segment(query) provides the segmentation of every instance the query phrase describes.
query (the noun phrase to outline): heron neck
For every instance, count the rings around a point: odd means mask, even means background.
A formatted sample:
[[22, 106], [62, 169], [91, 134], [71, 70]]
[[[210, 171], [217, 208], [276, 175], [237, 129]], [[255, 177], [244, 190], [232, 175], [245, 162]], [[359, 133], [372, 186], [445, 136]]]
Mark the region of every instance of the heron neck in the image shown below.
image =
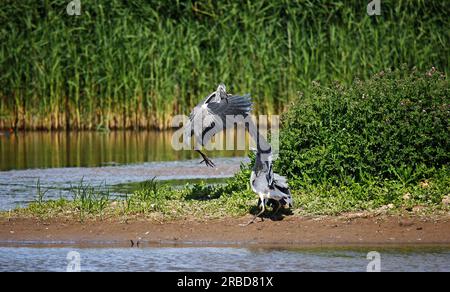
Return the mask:
[[258, 128], [253, 122], [254, 121], [250, 119], [249, 126], [249, 132], [250, 136], [256, 144], [257, 148], [257, 151], [260, 153], [271, 155], [271, 146], [263, 136], [259, 133]]

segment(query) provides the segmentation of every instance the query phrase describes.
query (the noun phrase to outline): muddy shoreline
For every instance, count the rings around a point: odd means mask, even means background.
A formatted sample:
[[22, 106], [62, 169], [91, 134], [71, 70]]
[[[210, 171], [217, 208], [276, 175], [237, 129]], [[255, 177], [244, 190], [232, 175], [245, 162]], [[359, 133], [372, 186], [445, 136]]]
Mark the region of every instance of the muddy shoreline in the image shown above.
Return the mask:
[[431, 218], [389, 215], [362, 217], [345, 215], [347, 216], [334, 216], [312, 217], [290, 216], [281, 221], [266, 220], [244, 227], [238, 225], [247, 221], [250, 217], [203, 220], [195, 220], [191, 219], [163, 222], [146, 219], [136, 219], [124, 221], [116, 219], [89, 221], [83, 223], [65, 218], [44, 220], [35, 218], [0, 218], [0, 246], [30, 245], [35, 246], [74, 246], [140, 246], [163, 245], [185, 245], [220, 246], [224, 245], [243, 246], [259, 245], [272, 246], [322, 246], [385, 245], [389, 246], [422, 245], [450, 246], [450, 216], [443, 216]]

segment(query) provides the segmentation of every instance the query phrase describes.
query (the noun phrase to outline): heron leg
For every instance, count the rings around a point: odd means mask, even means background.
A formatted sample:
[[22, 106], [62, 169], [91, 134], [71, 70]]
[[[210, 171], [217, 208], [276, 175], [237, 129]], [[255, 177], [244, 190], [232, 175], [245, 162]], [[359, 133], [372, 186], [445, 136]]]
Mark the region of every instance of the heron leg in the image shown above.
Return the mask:
[[199, 163], [201, 163], [205, 162], [206, 165], [210, 167], [215, 167], [215, 164], [203, 153], [199, 150], [195, 150], [202, 156], [203, 160]]
[[[240, 224], [240, 226], [244, 226], [244, 227], [249, 225], [253, 223], [256, 219], [258, 217], [262, 214], [264, 213], [265, 209], [265, 200], [262, 200], [261, 207], [261, 211], [252, 218], [253, 219], [248, 222], [249, 223], [244, 224]], [[263, 222], [263, 218], [261, 218], [262, 220]]]

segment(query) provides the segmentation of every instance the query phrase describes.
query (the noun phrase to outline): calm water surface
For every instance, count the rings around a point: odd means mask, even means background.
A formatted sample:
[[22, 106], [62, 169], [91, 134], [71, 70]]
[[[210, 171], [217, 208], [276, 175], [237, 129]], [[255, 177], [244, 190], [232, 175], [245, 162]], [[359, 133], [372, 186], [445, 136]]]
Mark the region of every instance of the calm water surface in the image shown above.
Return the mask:
[[[238, 248], [220, 247], [185, 247], [125, 248], [88, 248], [84, 249], [74, 248], [17, 248], [0, 248], [0, 271], [66, 271], [68, 263], [67, 256], [69, 252], [74, 251], [79, 253], [81, 271], [295, 271], [366, 271], [369, 261], [366, 257], [368, 252], [374, 250], [369, 248], [347, 249], [343, 248], [301, 249]], [[417, 248], [415, 249], [380, 249], [380, 271], [450, 271], [450, 248]]]
[[26, 205], [36, 199], [36, 187], [38, 180], [45, 194], [44, 200], [55, 199], [62, 197], [72, 198], [67, 188], [80, 185], [83, 180], [83, 184], [106, 188], [119, 184], [145, 181], [154, 177], [158, 180], [200, 179], [229, 177], [239, 170], [241, 162], [246, 162], [245, 151], [218, 151], [208, 152], [218, 167], [211, 168], [198, 164], [201, 160], [199, 155], [193, 151], [184, 150], [176, 152], [172, 147], [171, 142], [173, 132], [147, 131], [123, 131], [106, 133], [96, 132], [59, 132], [55, 133], [39, 132], [21, 133], [9, 136], [0, 135], [0, 210], [7, 210]]
[[[103, 133], [91, 131], [85, 131], [79, 132], [74, 131], [70, 132], [36, 132], [18, 133], [18, 135], [0, 135], [0, 170], [73, 167], [93, 167], [123, 164], [134, 164], [148, 162], [179, 161], [179, 160], [198, 159], [199, 155], [192, 151], [175, 151], [171, 146], [173, 131], [120, 131]], [[247, 152], [238, 150], [233, 151], [227, 150], [210, 152], [213, 157], [235, 157], [244, 156]]]

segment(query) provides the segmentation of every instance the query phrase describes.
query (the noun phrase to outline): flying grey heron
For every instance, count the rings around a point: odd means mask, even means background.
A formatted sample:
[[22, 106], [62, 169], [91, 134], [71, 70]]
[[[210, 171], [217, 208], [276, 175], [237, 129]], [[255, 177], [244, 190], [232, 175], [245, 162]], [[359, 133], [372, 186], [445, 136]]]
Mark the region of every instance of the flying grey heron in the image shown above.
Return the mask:
[[[195, 106], [190, 115], [189, 120], [185, 128], [185, 139], [194, 136], [197, 145], [205, 146], [208, 141], [216, 134], [226, 128], [226, 116], [236, 116], [241, 115], [245, 118], [250, 113], [252, 104], [250, 100], [250, 96], [247, 94], [243, 96], [227, 94], [225, 84], [219, 84], [216, 91], [210, 94], [196, 106]], [[200, 163], [205, 162], [206, 166], [214, 167], [215, 165], [203, 152], [196, 148], [196, 151], [204, 158]]]
[[[261, 208], [261, 211], [252, 218], [248, 223], [241, 226], [246, 226], [254, 222], [257, 217], [264, 213], [266, 204], [271, 203], [272, 205], [277, 204], [277, 208], [273, 213], [272, 217], [277, 213], [282, 206], [292, 207], [292, 199], [289, 187], [286, 178], [273, 172], [272, 157], [272, 153], [271, 148], [265, 140], [256, 133], [258, 140], [254, 167], [251, 173], [250, 180], [251, 188], [259, 197], [257, 205]], [[262, 149], [261, 144], [265, 144], [264, 146], [265, 150]]]

